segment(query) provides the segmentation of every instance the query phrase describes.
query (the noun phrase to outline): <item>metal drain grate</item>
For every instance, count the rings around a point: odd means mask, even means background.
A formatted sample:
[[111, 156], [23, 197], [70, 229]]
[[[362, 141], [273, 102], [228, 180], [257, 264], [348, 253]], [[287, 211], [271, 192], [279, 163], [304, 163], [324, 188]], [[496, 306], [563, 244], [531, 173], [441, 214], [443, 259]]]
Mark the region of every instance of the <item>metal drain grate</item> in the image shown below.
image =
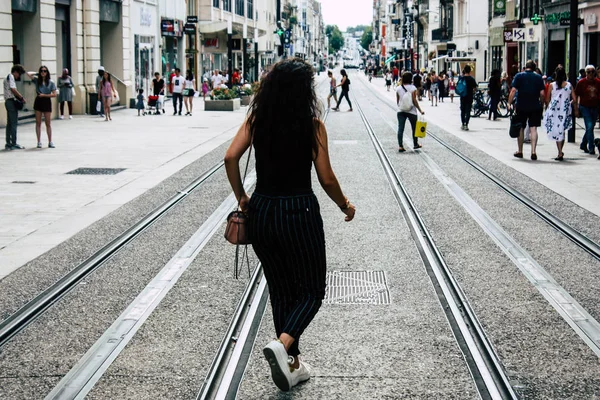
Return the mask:
[[13, 184], [34, 184], [37, 182], [33, 181], [12, 181]]
[[327, 274], [326, 282], [327, 284], [324, 303], [329, 304], [368, 304], [373, 305], [390, 304], [390, 297], [385, 275], [384, 271], [332, 271]]
[[82, 168], [78, 168], [74, 170], [68, 172], [65, 174], [86, 175], [115, 175], [125, 170], [125, 168], [89, 168], [86, 167]]

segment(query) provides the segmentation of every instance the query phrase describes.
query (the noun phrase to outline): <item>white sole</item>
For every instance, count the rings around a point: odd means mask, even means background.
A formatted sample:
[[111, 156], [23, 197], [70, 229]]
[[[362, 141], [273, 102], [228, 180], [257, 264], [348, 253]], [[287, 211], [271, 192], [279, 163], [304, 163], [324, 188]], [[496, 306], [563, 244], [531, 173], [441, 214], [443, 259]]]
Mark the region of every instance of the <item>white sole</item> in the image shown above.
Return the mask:
[[283, 391], [290, 391], [291, 387], [290, 383], [286, 375], [284, 370], [282, 370], [275, 351], [271, 347], [266, 347], [263, 349], [263, 353], [270, 366], [272, 378], [274, 382], [279, 389]]

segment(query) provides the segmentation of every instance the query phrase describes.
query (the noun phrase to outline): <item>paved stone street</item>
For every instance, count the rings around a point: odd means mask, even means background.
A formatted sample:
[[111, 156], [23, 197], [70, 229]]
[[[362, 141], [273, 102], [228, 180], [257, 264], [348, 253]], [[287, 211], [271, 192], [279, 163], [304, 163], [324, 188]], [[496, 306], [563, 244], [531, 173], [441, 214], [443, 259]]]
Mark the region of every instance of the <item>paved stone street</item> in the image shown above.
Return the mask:
[[[584, 155], [571, 143], [566, 148], [567, 162], [554, 162], [554, 145], [541, 137], [538, 162], [513, 159], [515, 142], [507, 136], [508, 123], [474, 119], [469, 132], [460, 131], [458, 105], [445, 102], [435, 107], [424, 104], [430, 136], [422, 140], [423, 149], [397, 153], [395, 97], [376, 79], [370, 84], [361, 73], [350, 72], [353, 113], [344, 102], [340, 112], [328, 112], [326, 119], [332, 165], [346, 195], [357, 207], [356, 219], [349, 224], [312, 175], [325, 226], [329, 284], [323, 307], [302, 337], [302, 359], [313, 367], [312, 379], [284, 394], [274, 385], [261, 348], [274, 337], [272, 313], [263, 285], [249, 279], [245, 266], [239, 279], [233, 278], [234, 247], [223, 240], [225, 215], [235, 206], [223, 167], [217, 170], [155, 222], [146, 227], [39, 316], [0, 344], [0, 399], [75, 398], [74, 392], [89, 399], [193, 399], [216, 376], [222, 382], [232, 379], [229, 395], [210, 398], [269, 399], [476, 399], [492, 388], [468, 328], [479, 329], [509, 387], [518, 398], [584, 399], [600, 395], [599, 285], [600, 261], [591, 248], [587, 252], [433, 138], [443, 140], [594, 243], [600, 243], [600, 192], [587, 183], [600, 166], [600, 160]], [[28, 147], [25, 151], [0, 152], [0, 167], [5, 173], [0, 184], [0, 321], [5, 325], [21, 308], [122, 233], [220, 162], [247, 109], [234, 112], [204, 112], [200, 101], [192, 118], [166, 115], [137, 117], [135, 109], [115, 112], [111, 123], [89, 116], [54, 122], [56, 149], [34, 149], [33, 125], [19, 125], [19, 141]], [[114, 175], [72, 175], [66, 173], [81, 167], [126, 169]], [[316, 77], [320, 98], [327, 94], [325, 74]], [[407, 207], [401, 189], [414, 204], [414, 211]], [[450, 278], [444, 279], [437, 265], [445, 266]], [[475, 318], [468, 323], [461, 319], [471, 311]], [[381, 153], [369, 134], [381, 142]], [[258, 262], [251, 250], [250, 266]], [[457, 291], [452, 296], [449, 281]]]

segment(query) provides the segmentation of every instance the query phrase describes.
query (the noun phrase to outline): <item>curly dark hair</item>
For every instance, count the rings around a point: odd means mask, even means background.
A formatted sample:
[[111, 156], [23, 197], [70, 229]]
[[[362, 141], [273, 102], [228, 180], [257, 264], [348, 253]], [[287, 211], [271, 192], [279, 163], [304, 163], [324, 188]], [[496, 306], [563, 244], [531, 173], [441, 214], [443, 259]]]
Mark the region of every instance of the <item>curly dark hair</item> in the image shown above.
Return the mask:
[[285, 157], [286, 150], [306, 149], [309, 143], [312, 150], [311, 158], [317, 154], [319, 149], [319, 144], [316, 119], [320, 119], [321, 113], [318, 98], [314, 89], [314, 70], [312, 66], [299, 58], [291, 58], [279, 62], [273, 66], [271, 70], [261, 82], [249, 109], [248, 124], [250, 133], [255, 143], [268, 150], [271, 158]]

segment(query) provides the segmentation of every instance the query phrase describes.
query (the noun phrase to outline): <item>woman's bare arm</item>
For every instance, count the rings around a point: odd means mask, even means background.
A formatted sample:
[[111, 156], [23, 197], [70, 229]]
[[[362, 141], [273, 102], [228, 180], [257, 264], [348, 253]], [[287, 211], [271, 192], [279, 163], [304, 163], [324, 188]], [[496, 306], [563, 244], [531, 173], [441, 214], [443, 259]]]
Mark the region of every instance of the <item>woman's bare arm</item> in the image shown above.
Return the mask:
[[314, 161], [315, 167], [320, 184], [327, 194], [342, 210], [347, 216], [345, 221], [351, 221], [354, 217], [355, 211], [355, 207], [351, 204], [343, 193], [336, 176], [332, 169], [328, 151], [328, 141], [326, 128], [322, 122], [318, 120], [316, 120], [319, 143], [319, 151]]
[[245, 211], [247, 203], [248, 197], [243, 186], [239, 165], [240, 160], [251, 144], [251, 138], [248, 124], [246, 120], [239, 129], [231, 144], [226, 152], [224, 159], [227, 175], [231, 186], [238, 201], [243, 211]]

